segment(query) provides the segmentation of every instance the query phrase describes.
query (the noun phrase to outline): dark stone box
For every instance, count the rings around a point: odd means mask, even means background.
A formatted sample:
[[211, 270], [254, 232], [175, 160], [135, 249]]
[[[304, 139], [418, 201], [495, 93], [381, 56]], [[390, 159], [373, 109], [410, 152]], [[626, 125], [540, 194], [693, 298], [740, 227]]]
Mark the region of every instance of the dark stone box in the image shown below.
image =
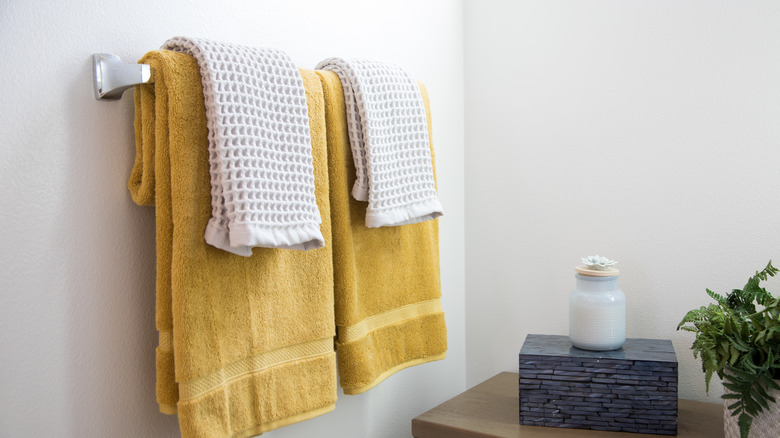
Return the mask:
[[677, 434], [678, 366], [671, 340], [639, 339], [627, 339], [623, 347], [619, 350], [596, 352], [573, 347], [567, 336], [529, 334], [526, 339], [519, 355], [520, 424], [527, 425], [673, 435]]

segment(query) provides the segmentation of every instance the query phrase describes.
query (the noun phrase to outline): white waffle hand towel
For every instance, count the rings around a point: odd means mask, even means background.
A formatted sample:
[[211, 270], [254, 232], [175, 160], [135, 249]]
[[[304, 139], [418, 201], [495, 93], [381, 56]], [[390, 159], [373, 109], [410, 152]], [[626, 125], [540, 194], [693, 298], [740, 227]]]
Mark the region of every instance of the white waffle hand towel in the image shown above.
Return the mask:
[[275, 49], [246, 47], [194, 38], [175, 37], [165, 42], [162, 48], [189, 54], [196, 58], [200, 68], [204, 93], [208, 130], [212, 204], [212, 215], [205, 233], [206, 241], [211, 245], [242, 256], [251, 256], [253, 246], [307, 250], [322, 247], [325, 243], [319, 227], [321, 220], [315, 199], [313, 167], [307, 103], [302, 79], [299, 72], [285, 52]]
[[416, 223], [442, 216], [443, 211], [436, 192], [425, 109], [418, 84], [408, 73], [394, 65], [359, 59], [349, 61], [338, 58], [330, 58], [318, 63], [317, 69], [334, 71], [339, 77], [344, 90], [350, 143], [357, 175], [352, 194], [355, 199], [368, 202], [365, 225], [372, 228]]

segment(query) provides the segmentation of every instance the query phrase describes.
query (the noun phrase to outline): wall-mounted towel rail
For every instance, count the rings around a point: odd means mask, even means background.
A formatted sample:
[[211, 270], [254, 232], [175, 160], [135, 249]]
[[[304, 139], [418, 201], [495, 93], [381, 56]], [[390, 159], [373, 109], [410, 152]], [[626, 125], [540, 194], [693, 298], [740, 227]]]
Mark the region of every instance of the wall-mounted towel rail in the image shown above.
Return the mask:
[[119, 100], [126, 89], [138, 84], [153, 82], [152, 71], [149, 65], [143, 64], [125, 64], [117, 55], [105, 53], [97, 53], [93, 55], [93, 73], [95, 98], [98, 100]]

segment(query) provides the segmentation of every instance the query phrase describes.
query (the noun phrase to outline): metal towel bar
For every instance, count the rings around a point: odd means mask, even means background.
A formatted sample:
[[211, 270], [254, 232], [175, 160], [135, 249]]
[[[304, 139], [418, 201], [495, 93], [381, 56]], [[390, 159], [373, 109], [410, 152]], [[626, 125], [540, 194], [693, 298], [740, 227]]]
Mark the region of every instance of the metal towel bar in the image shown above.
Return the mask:
[[95, 98], [98, 100], [117, 100], [121, 98], [124, 91], [129, 88], [137, 84], [149, 83], [153, 82], [151, 66], [144, 64], [128, 64], [123, 62], [117, 55], [105, 53], [97, 53], [93, 55], [93, 74]]

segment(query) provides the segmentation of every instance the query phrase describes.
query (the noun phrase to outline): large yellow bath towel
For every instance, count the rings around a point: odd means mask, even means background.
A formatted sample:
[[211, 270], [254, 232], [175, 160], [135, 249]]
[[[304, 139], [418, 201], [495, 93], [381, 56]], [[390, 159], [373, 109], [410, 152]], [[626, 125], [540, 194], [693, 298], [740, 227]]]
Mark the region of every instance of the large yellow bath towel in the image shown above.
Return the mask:
[[[327, 126], [331, 213], [337, 336], [337, 351], [340, 383], [346, 394], [358, 394], [372, 388], [397, 371], [415, 365], [445, 358], [447, 346], [446, 328], [440, 300], [441, 291], [439, 265], [438, 219], [398, 227], [366, 228], [365, 223], [367, 203], [355, 200], [349, 193], [357, 178], [350, 148], [343, 89], [338, 76], [331, 71], [318, 71], [323, 85]], [[427, 94], [421, 84], [428, 120], [430, 137], [430, 114]]]
[[322, 219], [321, 229], [327, 247], [306, 252], [255, 247], [252, 257], [240, 257], [207, 245], [203, 237], [211, 212], [210, 185], [205, 111], [199, 69], [194, 57], [178, 53], [155, 50], [140, 60], [153, 67], [155, 84], [136, 87], [136, 116], [137, 156], [129, 185], [135, 203], [155, 206], [157, 241], [157, 280], [156, 325], [160, 335], [157, 351], [157, 396], [162, 412], [178, 414], [182, 437], [247, 437], [331, 411], [336, 399], [336, 361], [333, 349], [334, 315], [330, 215], [323, 91], [319, 77], [312, 71], [301, 71], [308, 100], [317, 203]]

